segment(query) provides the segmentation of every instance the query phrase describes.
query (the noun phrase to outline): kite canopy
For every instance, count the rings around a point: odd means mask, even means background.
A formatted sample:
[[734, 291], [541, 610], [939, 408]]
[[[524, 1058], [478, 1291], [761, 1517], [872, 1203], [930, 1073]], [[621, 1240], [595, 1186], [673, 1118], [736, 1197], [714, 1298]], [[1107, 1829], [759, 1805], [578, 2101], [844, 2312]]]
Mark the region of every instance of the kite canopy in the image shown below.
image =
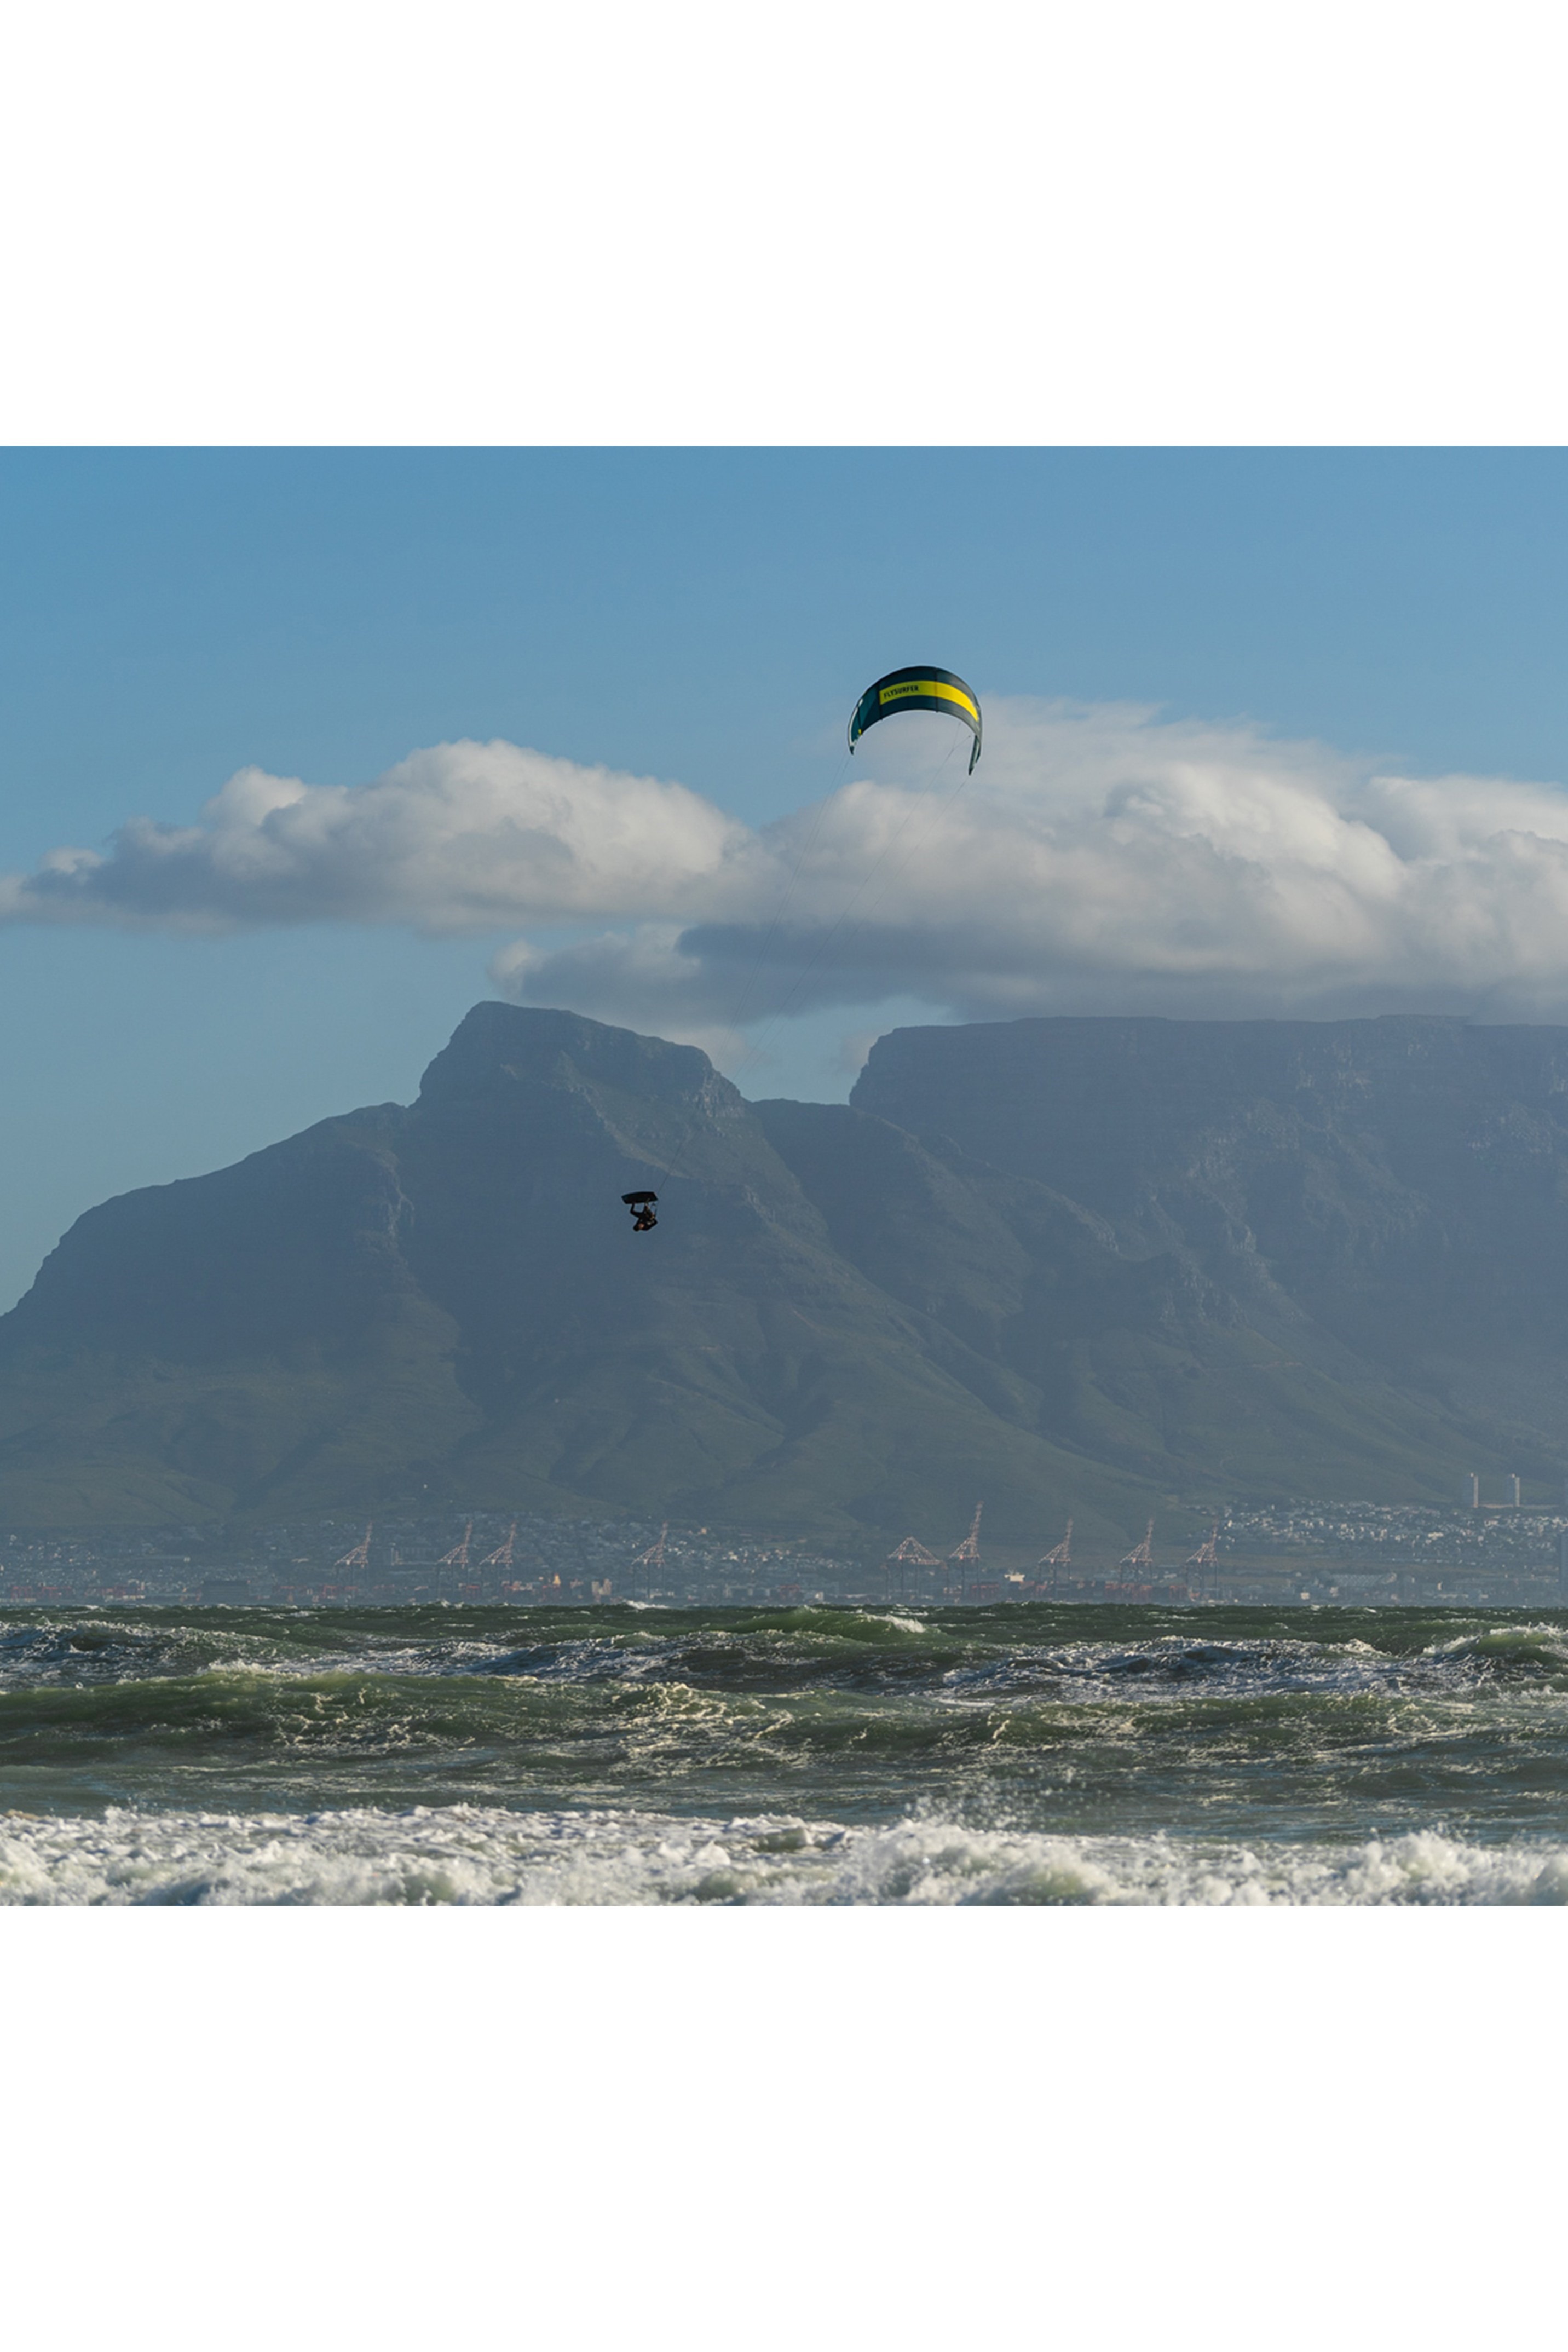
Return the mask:
[[879, 720], [903, 710], [929, 710], [957, 718], [969, 727], [974, 738], [968, 772], [972, 773], [982, 747], [982, 716], [977, 698], [959, 676], [933, 666], [915, 666], [886, 674], [865, 691], [857, 705], [848, 728], [848, 745], [851, 754], [867, 729]]

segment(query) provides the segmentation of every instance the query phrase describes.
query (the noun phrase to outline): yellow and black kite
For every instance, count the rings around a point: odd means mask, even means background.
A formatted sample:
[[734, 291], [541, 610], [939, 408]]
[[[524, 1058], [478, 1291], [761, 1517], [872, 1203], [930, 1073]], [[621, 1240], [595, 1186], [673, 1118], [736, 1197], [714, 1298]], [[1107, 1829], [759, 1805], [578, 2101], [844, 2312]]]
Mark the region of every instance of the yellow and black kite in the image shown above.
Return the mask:
[[859, 698], [847, 729], [850, 753], [870, 725], [904, 709], [935, 711], [961, 719], [971, 730], [974, 739], [967, 772], [972, 772], [982, 749], [982, 716], [977, 698], [960, 677], [933, 666], [918, 666], [892, 671], [873, 683]]

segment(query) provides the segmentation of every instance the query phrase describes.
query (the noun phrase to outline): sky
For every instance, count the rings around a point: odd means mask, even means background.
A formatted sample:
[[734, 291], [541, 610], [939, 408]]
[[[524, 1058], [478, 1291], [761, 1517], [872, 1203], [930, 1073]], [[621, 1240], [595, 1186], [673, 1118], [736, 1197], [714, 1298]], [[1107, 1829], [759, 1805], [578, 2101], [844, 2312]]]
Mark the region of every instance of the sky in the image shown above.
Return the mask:
[[[870, 1037], [900, 1022], [1121, 1010], [1215, 1015], [1448, 1011], [1484, 1020], [1568, 1017], [1568, 708], [1560, 676], [1568, 601], [1568, 456], [1546, 450], [14, 450], [0, 457], [0, 663], [5, 705], [0, 957], [8, 992], [0, 1297], [16, 1296], [71, 1219], [107, 1194], [211, 1169], [339, 1109], [414, 1095], [423, 1066], [478, 998], [554, 1003], [706, 1045], [749, 1094], [843, 1098]], [[906, 717], [874, 730], [849, 763], [843, 728], [858, 692], [881, 670], [936, 661], [971, 681], [986, 708], [985, 753], [972, 778], [956, 725]]]

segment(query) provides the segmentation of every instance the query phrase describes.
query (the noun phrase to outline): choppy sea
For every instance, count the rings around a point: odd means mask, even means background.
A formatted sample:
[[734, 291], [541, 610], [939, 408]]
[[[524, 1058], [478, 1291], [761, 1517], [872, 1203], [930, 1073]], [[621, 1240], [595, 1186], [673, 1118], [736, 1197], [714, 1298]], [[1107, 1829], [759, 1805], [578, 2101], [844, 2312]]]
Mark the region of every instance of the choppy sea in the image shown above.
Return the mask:
[[595, 1609], [21, 1610], [0, 1615], [0, 1905], [1510, 1905], [1568, 1903], [1568, 1617], [1442, 1611], [1101, 1608], [669, 1609], [620, 1605]]

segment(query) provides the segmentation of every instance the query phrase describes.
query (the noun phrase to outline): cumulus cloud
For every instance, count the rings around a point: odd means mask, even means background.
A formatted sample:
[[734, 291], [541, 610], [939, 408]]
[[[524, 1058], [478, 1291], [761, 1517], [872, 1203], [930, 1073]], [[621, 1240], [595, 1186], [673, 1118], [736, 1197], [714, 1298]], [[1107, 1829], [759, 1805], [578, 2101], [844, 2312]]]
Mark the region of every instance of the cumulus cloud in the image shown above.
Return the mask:
[[1249, 726], [1163, 721], [1147, 709], [990, 702], [984, 760], [973, 781], [933, 771], [919, 730], [880, 752], [879, 772], [771, 830], [767, 866], [751, 866], [754, 908], [612, 932], [554, 955], [498, 960], [497, 982], [521, 1001], [570, 1003], [613, 1018], [698, 1020], [866, 1003], [908, 992], [968, 1019], [1064, 1012], [1158, 1012], [1217, 1016], [1426, 1009], [1499, 1018], [1568, 1018], [1568, 797], [1555, 786], [1468, 776], [1412, 779], [1309, 742], [1281, 742]]
[[685, 786], [587, 767], [502, 742], [456, 742], [416, 752], [370, 784], [325, 788], [247, 768], [231, 779], [190, 827], [132, 819], [118, 831], [107, 854], [62, 848], [30, 875], [0, 879], [0, 920], [110, 922], [204, 930], [333, 919], [405, 922], [429, 932], [479, 930], [519, 921], [552, 922], [646, 915], [746, 855], [747, 830]]
[[[900, 722], [867, 739], [851, 782], [829, 798], [755, 832], [682, 785], [584, 767], [503, 743], [439, 745], [363, 786], [322, 788], [248, 770], [230, 781], [193, 826], [128, 823], [104, 854], [66, 849], [0, 886], [0, 919], [199, 928], [331, 919], [405, 923], [429, 931], [523, 929], [491, 966], [503, 994], [712, 1041], [762, 1018], [914, 995], [963, 1019], [1068, 1011], [1226, 1014], [1436, 1010], [1498, 1018], [1568, 1018], [1568, 797], [1556, 786], [1462, 775], [1422, 779], [1243, 725], [1167, 721], [1140, 708], [989, 700], [984, 760], [967, 780], [954, 730]], [[565, 926], [581, 935], [550, 950], [527, 933]]]

